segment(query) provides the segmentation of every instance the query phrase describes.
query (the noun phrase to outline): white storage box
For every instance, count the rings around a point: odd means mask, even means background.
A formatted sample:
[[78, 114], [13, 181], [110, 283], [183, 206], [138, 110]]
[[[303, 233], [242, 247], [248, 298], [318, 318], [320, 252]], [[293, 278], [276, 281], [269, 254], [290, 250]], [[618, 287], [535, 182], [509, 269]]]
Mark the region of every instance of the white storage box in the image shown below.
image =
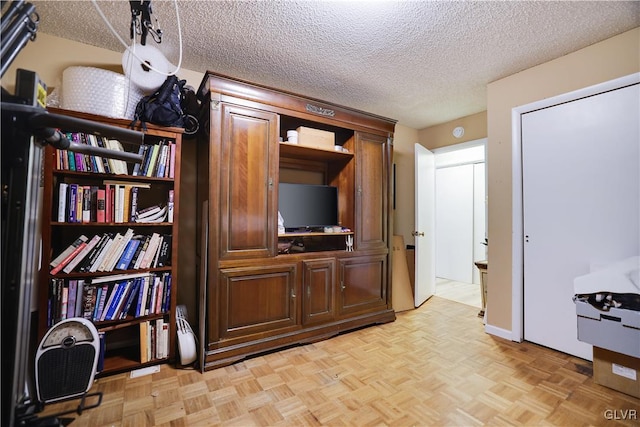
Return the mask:
[[612, 308], [607, 311], [600, 311], [587, 302], [576, 300], [577, 327], [578, 331], [578, 340], [606, 349], [633, 357], [640, 358], [640, 311]]

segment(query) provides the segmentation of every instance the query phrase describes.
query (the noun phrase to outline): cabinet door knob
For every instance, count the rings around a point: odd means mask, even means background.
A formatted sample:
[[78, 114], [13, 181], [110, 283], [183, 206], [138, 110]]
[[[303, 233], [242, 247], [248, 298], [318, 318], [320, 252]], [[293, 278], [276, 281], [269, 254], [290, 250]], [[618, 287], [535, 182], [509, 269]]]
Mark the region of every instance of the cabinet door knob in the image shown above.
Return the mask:
[[422, 236], [422, 238], [425, 234], [424, 232], [414, 231], [413, 233], [412, 231], [412, 236], [417, 237]]

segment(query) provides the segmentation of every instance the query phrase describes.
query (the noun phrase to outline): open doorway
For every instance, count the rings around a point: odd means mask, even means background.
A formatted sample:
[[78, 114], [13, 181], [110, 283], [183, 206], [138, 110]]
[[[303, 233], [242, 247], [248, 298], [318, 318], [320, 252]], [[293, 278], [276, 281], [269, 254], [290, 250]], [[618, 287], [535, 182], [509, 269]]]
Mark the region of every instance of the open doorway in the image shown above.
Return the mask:
[[435, 244], [436, 248], [436, 295], [480, 308], [481, 302], [480, 274], [474, 262], [486, 260], [486, 174], [485, 161], [486, 139], [481, 139], [434, 150], [436, 174], [435, 182], [436, 228]]

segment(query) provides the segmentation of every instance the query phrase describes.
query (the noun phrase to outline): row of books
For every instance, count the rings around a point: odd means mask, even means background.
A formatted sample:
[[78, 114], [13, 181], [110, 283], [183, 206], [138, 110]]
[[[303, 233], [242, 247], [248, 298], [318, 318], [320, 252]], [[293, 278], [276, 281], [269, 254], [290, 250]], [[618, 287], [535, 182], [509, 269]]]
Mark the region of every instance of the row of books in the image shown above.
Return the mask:
[[101, 272], [110, 272], [114, 270], [133, 270], [160, 267], [166, 267], [171, 265], [172, 244], [172, 234], [161, 234], [154, 232], [150, 234], [134, 234], [134, 229], [128, 228], [124, 234], [117, 232], [97, 234], [90, 239], [83, 234], [50, 262], [50, 274], [78, 272], [88, 273]]
[[175, 156], [176, 146], [175, 142], [168, 140], [162, 140], [158, 143], [153, 145], [148, 145], [144, 144], [139, 147], [138, 154], [143, 158], [142, 162], [134, 164], [132, 175], [137, 176], [141, 176], [167, 178], [174, 178], [175, 174]]
[[[69, 150], [58, 149], [56, 152], [56, 169], [63, 170], [112, 174], [129, 174], [129, 169], [126, 161], [107, 158], [99, 156], [79, 153]], [[81, 133], [69, 132], [64, 135], [72, 142], [119, 151], [124, 151], [122, 144], [117, 140], [91, 134]]]
[[145, 363], [154, 360], [167, 358], [169, 355], [169, 323], [165, 320], [161, 318], [153, 320], [142, 321], [139, 326], [140, 330], [140, 363]]
[[58, 198], [57, 221], [72, 223], [113, 223], [140, 222], [148, 223], [173, 222], [174, 190], [169, 189], [166, 204], [157, 204], [143, 208], [139, 206], [139, 195], [142, 190], [151, 188], [149, 183], [104, 180], [104, 187], [96, 185], [85, 185], [62, 182], [58, 184]]
[[66, 279], [52, 278], [50, 282], [48, 305], [47, 322], [49, 327], [64, 319], [76, 317], [81, 317], [96, 322], [122, 320], [128, 316], [139, 317], [156, 314], [165, 313], [170, 309], [172, 277], [170, 272], [154, 273], [147, 273], [137, 274], [126, 274], [89, 279]]

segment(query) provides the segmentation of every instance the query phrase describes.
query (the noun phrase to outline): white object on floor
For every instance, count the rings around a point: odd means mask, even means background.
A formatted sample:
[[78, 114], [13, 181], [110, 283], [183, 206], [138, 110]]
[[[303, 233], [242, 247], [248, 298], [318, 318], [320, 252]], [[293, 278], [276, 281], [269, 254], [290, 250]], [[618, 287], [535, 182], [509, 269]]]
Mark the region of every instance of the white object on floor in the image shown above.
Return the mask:
[[135, 378], [151, 374], [160, 372], [160, 367], [159, 365], [155, 365], [134, 370], [130, 372], [130, 378]]

